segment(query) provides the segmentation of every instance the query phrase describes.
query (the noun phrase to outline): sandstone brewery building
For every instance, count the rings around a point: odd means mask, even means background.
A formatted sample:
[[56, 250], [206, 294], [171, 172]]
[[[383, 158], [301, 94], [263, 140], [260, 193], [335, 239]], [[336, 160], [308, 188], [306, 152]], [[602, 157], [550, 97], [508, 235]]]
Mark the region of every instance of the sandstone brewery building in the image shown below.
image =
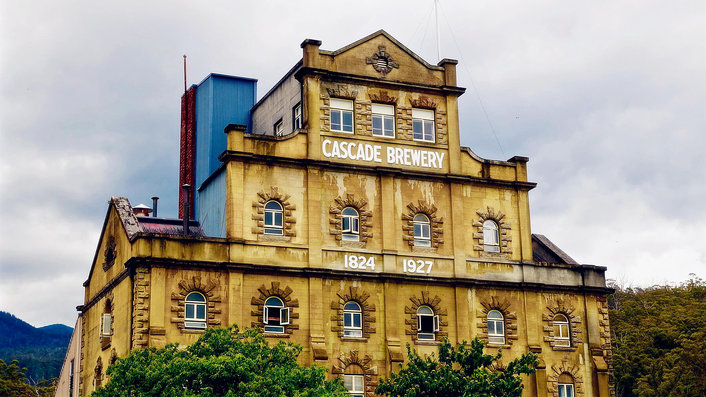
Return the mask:
[[73, 395], [86, 395], [107, 380], [105, 372], [111, 362], [135, 349], [177, 343], [185, 346], [196, 341], [206, 328], [232, 325], [259, 327], [273, 342], [284, 339], [303, 345], [303, 363], [327, 366], [331, 377], [343, 377], [353, 396], [373, 396], [376, 385], [406, 360], [406, 343], [424, 353], [432, 353], [444, 337], [455, 343], [480, 337], [491, 353], [503, 348], [503, 361], [534, 351], [542, 362], [536, 374], [525, 378], [525, 396], [613, 396], [605, 267], [580, 265], [543, 236], [531, 233], [528, 193], [536, 184], [527, 180], [527, 158], [516, 156], [506, 161], [484, 160], [460, 144], [457, 98], [465, 92], [456, 82], [456, 60], [445, 59], [432, 66], [382, 30], [334, 51], [320, 49], [321, 41], [304, 40], [302, 59], [256, 103], [256, 80], [213, 74], [189, 89], [182, 99], [181, 161], [180, 188], [180, 219], [151, 217], [147, 206], [132, 207], [126, 198], [112, 197], [85, 289], [85, 301], [79, 308], [80, 347], [66, 354], [76, 371], [71, 388]]

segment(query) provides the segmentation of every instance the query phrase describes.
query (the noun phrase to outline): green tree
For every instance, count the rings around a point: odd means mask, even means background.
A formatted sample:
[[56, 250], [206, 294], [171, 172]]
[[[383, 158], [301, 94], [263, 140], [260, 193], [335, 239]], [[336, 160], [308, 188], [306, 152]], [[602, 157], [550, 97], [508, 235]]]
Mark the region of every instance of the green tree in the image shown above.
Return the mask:
[[523, 354], [520, 358], [512, 360], [503, 370], [497, 370], [492, 366], [502, 357], [500, 352], [494, 356], [483, 353], [484, 343], [476, 338], [468, 346], [465, 341], [455, 349], [446, 339], [439, 347], [438, 361], [434, 354], [424, 359], [407, 344], [409, 362], [397, 374], [393, 373], [390, 378], [381, 382], [376, 389], [377, 393], [389, 396], [420, 397], [454, 397], [458, 396], [491, 397], [510, 397], [521, 396], [523, 387], [520, 375], [534, 373], [538, 364], [537, 356], [531, 353]]
[[171, 396], [192, 397], [230, 396], [265, 397], [295, 396], [308, 397], [331, 396], [347, 396], [346, 390], [339, 379], [327, 381], [325, 368], [319, 366], [303, 367], [296, 362], [303, 348], [292, 343], [281, 341], [271, 347], [260, 330], [249, 328], [240, 333], [236, 325], [226, 328], [215, 328], [206, 330], [196, 343], [183, 349], [174, 344], [169, 345], [162, 349], [151, 348], [132, 351], [127, 357], [119, 359], [107, 369], [108, 383], [94, 392], [92, 396]]
[[7, 397], [36, 397], [38, 396], [43, 397], [53, 395], [54, 388], [53, 384], [55, 380], [49, 381], [45, 381], [36, 387], [26, 383], [25, 368], [20, 369], [17, 360], [14, 360], [8, 365], [4, 360], [0, 359], [0, 396]]
[[610, 317], [612, 337], [614, 371], [617, 395], [621, 397], [642, 396], [652, 397], [671, 396], [706, 396], [706, 283], [695, 276], [679, 286], [655, 286], [647, 288], [625, 288], [615, 285], [616, 291], [610, 298]]

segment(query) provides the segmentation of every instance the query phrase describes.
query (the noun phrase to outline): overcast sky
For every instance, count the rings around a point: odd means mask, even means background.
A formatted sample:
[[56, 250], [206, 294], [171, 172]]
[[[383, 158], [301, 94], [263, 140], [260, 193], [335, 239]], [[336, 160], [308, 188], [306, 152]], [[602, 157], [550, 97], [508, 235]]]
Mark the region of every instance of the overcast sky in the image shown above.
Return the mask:
[[[151, 204], [150, 196], [160, 195], [160, 216], [176, 216], [180, 98], [183, 91], [182, 54], [188, 54], [188, 84], [196, 84], [211, 72], [258, 78], [258, 96], [265, 94], [301, 57], [300, 43], [307, 38], [323, 40], [322, 49], [335, 50], [382, 28], [432, 64], [438, 62], [432, 0], [334, 2], [330, 1], [117, 1], [0, 1], [0, 310], [8, 311], [38, 327], [57, 322], [73, 326], [79, 306], [110, 196], [127, 196], [133, 204]], [[567, 1], [440, 0], [441, 57], [459, 59], [458, 83], [468, 90], [459, 100], [462, 143], [484, 158], [505, 160], [515, 155], [529, 156], [529, 178], [539, 186], [530, 192], [532, 231], [545, 235], [581, 263], [608, 266], [608, 277], [636, 286], [685, 281], [691, 272], [706, 279], [706, 4], [703, 0]]]

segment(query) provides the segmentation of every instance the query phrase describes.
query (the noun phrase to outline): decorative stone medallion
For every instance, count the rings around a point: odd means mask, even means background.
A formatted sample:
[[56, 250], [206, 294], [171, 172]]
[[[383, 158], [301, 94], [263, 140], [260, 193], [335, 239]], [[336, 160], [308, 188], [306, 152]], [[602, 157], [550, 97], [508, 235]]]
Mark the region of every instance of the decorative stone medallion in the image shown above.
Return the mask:
[[366, 57], [366, 64], [371, 64], [376, 71], [380, 73], [382, 78], [385, 78], [388, 73], [392, 71], [393, 68], [399, 68], [399, 66], [386, 51], [385, 46], [378, 46], [378, 52], [371, 57]]
[[106, 271], [111, 267], [112, 267], [115, 262], [116, 256], [116, 244], [114, 236], [110, 236], [107, 241], [106, 248], [104, 253], [104, 257], [103, 270]]

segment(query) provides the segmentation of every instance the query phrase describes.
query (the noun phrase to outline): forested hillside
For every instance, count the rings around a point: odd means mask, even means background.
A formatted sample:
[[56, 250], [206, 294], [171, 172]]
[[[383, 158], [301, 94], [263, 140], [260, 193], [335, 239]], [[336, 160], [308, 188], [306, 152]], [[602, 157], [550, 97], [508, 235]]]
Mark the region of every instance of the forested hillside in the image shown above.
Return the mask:
[[616, 381], [616, 390], [619, 397], [638, 396], [706, 396], [706, 283], [701, 279], [694, 277], [677, 287], [657, 286], [646, 288], [627, 288], [615, 285], [616, 291], [611, 297], [610, 321], [613, 335], [614, 370]]
[[72, 328], [58, 324], [37, 328], [21, 320], [9, 313], [0, 311], [0, 358], [9, 364], [13, 360], [18, 360], [20, 368], [27, 367], [26, 375], [31, 383], [53, 378], [59, 376], [61, 367], [72, 332]]

